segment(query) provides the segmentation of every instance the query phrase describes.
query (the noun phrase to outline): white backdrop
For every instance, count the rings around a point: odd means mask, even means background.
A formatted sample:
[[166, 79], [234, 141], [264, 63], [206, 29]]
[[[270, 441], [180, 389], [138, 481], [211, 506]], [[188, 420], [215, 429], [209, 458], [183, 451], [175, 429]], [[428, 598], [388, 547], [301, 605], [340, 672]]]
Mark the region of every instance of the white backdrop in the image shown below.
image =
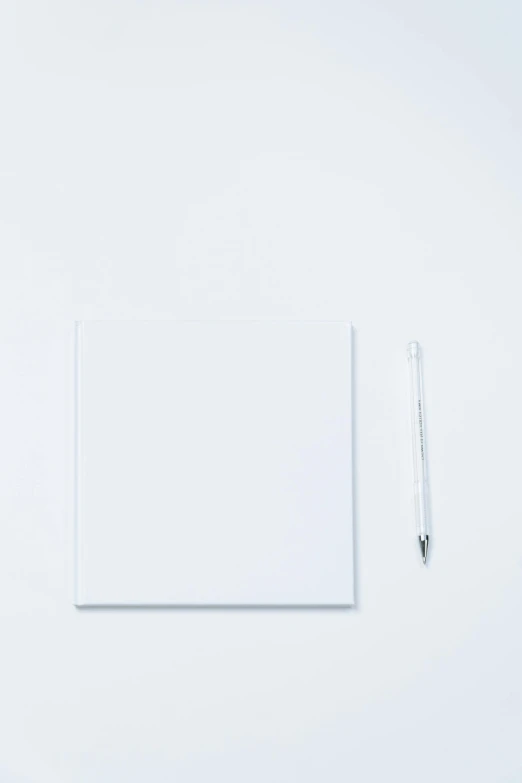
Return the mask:
[[[522, 9], [516, 2], [291, 2], [35, 2], [4, 0], [0, 9], [0, 304], [3, 321], [0, 343], [0, 619], [0, 778], [3, 783], [281, 782], [409, 781], [495, 783], [522, 780], [522, 629], [522, 540], [519, 444], [522, 436], [520, 337], [522, 55], [519, 44]], [[77, 611], [70, 601], [70, 527], [72, 507], [72, 319], [77, 318], [212, 318], [351, 319], [356, 327], [356, 608], [348, 611]], [[422, 568], [414, 529], [409, 448], [406, 343], [413, 338], [424, 346], [428, 453], [433, 499], [433, 543], [429, 568]]]

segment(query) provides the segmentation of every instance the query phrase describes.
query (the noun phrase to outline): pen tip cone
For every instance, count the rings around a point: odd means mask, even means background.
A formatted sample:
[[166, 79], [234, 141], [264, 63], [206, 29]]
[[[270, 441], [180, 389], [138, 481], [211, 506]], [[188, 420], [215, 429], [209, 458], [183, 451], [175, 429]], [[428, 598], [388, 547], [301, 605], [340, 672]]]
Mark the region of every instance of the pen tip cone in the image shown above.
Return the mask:
[[426, 535], [425, 537], [419, 537], [419, 541], [421, 550], [421, 554], [424, 565], [427, 561], [428, 548], [429, 540], [429, 536]]

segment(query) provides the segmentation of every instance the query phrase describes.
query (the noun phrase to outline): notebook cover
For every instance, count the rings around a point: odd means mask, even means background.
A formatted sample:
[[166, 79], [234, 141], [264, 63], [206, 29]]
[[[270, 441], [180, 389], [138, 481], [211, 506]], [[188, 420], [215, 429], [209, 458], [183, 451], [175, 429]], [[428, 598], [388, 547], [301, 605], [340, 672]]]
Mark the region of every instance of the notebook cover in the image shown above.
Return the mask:
[[76, 327], [76, 424], [75, 603], [79, 606], [113, 605], [228, 606], [343, 606], [353, 604], [352, 459], [352, 344], [350, 324], [335, 322], [109, 322], [79, 322]]

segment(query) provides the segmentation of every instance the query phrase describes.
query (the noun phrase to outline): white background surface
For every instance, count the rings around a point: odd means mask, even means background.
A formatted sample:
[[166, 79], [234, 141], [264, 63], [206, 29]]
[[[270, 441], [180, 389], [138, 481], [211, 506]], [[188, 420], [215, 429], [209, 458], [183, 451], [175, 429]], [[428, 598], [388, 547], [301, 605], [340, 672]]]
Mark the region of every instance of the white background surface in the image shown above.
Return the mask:
[[[4, 325], [0, 347], [1, 410], [0, 685], [0, 778], [7, 783], [69, 783], [247, 781], [415, 781], [492, 783], [521, 781], [522, 533], [519, 482], [522, 426], [520, 353], [521, 163], [521, 7], [513, 2], [226, 3], [6, 2], [0, 10], [0, 205], [1, 311], [3, 318], [56, 318], [57, 323], [34, 327]], [[356, 335], [356, 503], [357, 607], [352, 611], [80, 611], [70, 605], [68, 588], [71, 463], [72, 343], [67, 322], [75, 318], [352, 318]], [[413, 338], [424, 346], [428, 454], [433, 498], [433, 545], [429, 569], [422, 568], [413, 531], [405, 343]]]

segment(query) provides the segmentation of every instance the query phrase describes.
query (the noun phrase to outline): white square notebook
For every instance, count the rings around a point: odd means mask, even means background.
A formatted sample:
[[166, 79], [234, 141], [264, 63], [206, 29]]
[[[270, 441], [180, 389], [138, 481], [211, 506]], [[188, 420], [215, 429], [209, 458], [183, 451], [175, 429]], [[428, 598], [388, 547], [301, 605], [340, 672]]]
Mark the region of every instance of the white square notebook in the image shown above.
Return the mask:
[[127, 322], [78, 322], [76, 333], [76, 420], [75, 605], [114, 605], [229, 606], [341, 606], [353, 604], [351, 325], [337, 322]]

